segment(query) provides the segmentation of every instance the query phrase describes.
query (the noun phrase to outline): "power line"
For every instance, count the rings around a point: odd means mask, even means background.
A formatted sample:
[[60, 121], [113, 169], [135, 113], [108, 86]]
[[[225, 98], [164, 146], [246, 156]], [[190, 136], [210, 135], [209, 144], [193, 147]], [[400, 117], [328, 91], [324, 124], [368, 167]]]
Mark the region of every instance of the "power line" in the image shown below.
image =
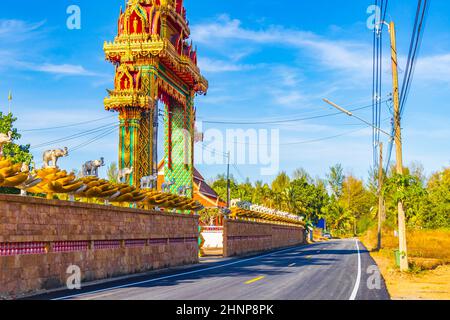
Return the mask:
[[382, 107], [383, 101], [381, 101], [382, 89], [382, 79], [383, 75], [382, 71], [383, 61], [383, 34], [384, 22], [386, 17], [388, 5], [388, 0], [380, 0], [382, 1], [375, 0], [375, 6], [380, 8], [380, 16], [376, 19], [380, 19], [374, 29], [373, 40], [373, 72], [372, 95], [372, 137], [373, 159], [374, 167], [378, 167], [378, 150], [381, 132], [377, 130], [381, 125]]
[[245, 184], [246, 180], [247, 180], [238, 168], [236, 164], [232, 164], [234, 168]]
[[72, 148], [70, 150], [72, 153], [81, 149], [111, 134], [112, 133], [116, 132], [117, 127], [119, 126], [116, 127], [95, 137]]
[[43, 128], [39, 128], [23, 130], [18, 130], [21, 132], [26, 132], [45, 131], [49, 131], [59, 129], [68, 128], [92, 123], [97, 122], [115, 117], [115, 115], [111, 116], [110, 116], [97, 119], [93, 120], [76, 123], [66, 125], [62, 126], [53, 127]]
[[[369, 127], [369, 125], [363, 124], [360, 125], [364, 127], [354, 130], [346, 131], [346, 132], [339, 134], [321, 138], [314, 139], [295, 142], [285, 143], [276, 144], [274, 145], [281, 146], [286, 146], [295, 145], [306, 144], [328, 140], [332, 140], [331, 139], [340, 137], [357, 132], [363, 131]], [[239, 144], [242, 145], [264, 146], [270, 146], [273, 144], [252, 144], [247, 142], [243, 142], [233, 141], [233, 145]], [[386, 118], [381, 122], [383, 122], [390, 119], [391, 118]]]
[[408, 56], [407, 70], [406, 70], [403, 82], [402, 87], [400, 98], [400, 106], [401, 114], [403, 113], [406, 103], [410, 89], [411, 84], [415, 69], [416, 59], [419, 53], [423, 37], [427, 13], [428, 12], [429, 2], [426, 0], [419, 0], [416, 15], [413, 34], [411, 40], [410, 48]]
[[[400, 116], [402, 116], [404, 112], [412, 81], [415, 69], [416, 61], [417, 56], [419, 52], [423, 37], [425, 25], [426, 20], [429, 6], [429, 1], [425, 0], [418, 0], [417, 8], [415, 18], [413, 30], [411, 38], [410, 45], [406, 67], [405, 73], [400, 94]], [[392, 154], [393, 144], [391, 141], [388, 148], [388, 156], [386, 166], [386, 172], [389, 168]], [[392, 131], [394, 135], [394, 127]]]
[[[218, 119], [208, 119], [204, 120], [204, 117], [199, 116], [197, 119], [202, 122], [204, 121], [215, 122], [245, 122], [248, 120], [246, 119], [236, 119], [235, 117], [231, 119], [222, 119], [224, 118]], [[318, 113], [317, 112], [317, 110], [311, 110], [307, 111], [294, 114], [289, 116], [289, 119], [294, 118], [301, 116]], [[272, 116], [272, 117], [260, 119], [259, 121], [270, 121], [285, 120], [287, 116]], [[363, 103], [367, 103], [369, 99], [363, 99], [351, 105], [347, 105], [346, 108], [348, 108], [357, 107]]]
[[[325, 114], [309, 117], [293, 119], [280, 120], [276, 121], [264, 121], [246, 122], [242, 122], [220, 121], [202, 121], [203, 123], [210, 124], [217, 124], [240, 125], [249, 125], [272, 124], [277, 124], [293, 122], [303, 121], [334, 116], [340, 115], [343, 113], [339, 112], [335, 112], [337, 113], [333, 113]], [[365, 106], [349, 110], [352, 112], [361, 110], [366, 109], [372, 107], [372, 105], [369, 105]], [[385, 100], [383, 102], [387, 101], [389, 100]]]
[[116, 124], [108, 124], [97, 128], [85, 131], [58, 139], [57, 139], [39, 144], [33, 146], [29, 149], [36, 149], [54, 144], [72, 140], [77, 139], [81, 137], [87, 136], [102, 131], [112, 128], [115, 128], [119, 126]]

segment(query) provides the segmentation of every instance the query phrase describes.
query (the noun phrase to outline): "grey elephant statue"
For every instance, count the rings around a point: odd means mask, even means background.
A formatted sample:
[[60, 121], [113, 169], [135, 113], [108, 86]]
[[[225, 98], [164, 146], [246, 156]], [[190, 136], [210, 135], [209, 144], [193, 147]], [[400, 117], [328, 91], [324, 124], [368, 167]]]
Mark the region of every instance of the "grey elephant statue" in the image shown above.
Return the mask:
[[186, 186], [180, 186], [177, 191], [178, 191], [178, 195], [181, 196], [187, 196], [187, 191], [192, 189], [192, 187]]
[[103, 166], [105, 165], [103, 156], [99, 160], [95, 160], [87, 161], [82, 167], [82, 172], [83, 176], [93, 176], [98, 177], [98, 169]]
[[162, 184], [162, 192], [169, 193], [170, 193], [171, 186], [175, 184], [175, 179], [170, 179], [172, 180], [166, 181]]
[[[62, 157], [66, 157], [69, 155], [67, 146], [64, 149], [60, 149], [48, 150], [43, 153], [43, 158], [44, 168], [52, 167], [57, 168], [58, 168], [57, 163], [58, 159]], [[50, 166], [50, 162], [52, 163]]]
[[155, 174], [156, 175], [146, 176], [141, 178], [140, 183], [140, 188], [142, 189], [146, 189], [153, 188], [157, 179], [158, 176]]

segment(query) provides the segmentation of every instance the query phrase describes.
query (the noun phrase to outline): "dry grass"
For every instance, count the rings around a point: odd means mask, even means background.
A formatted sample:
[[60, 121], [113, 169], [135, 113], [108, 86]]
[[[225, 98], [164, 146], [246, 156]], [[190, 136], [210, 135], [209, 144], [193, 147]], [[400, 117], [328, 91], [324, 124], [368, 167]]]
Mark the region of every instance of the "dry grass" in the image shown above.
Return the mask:
[[441, 265], [433, 270], [423, 271], [416, 273], [411, 272], [405, 273], [401, 273], [395, 265], [391, 250], [384, 249], [379, 252], [372, 252], [371, 254], [379, 267], [384, 278], [391, 298], [395, 300], [450, 300], [450, 265]]
[[[450, 230], [408, 230], [407, 235], [408, 254], [411, 263], [421, 269], [431, 269], [443, 264], [450, 264]], [[383, 229], [382, 236], [382, 248], [391, 250], [392, 251], [398, 249], [398, 238], [394, 236], [394, 231], [391, 229]], [[369, 250], [376, 248], [377, 238], [377, 234], [376, 229], [370, 229], [361, 239]]]
[[[382, 235], [382, 250], [378, 252], [371, 252], [372, 256], [377, 263], [385, 279], [387, 287], [392, 299], [403, 299], [414, 300], [419, 299], [446, 300], [450, 299], [450, 230], [408, 230], [407, 237], [409, 260], [411, 264], [411, 271], [406, 273], [401, 273], [395, 263], [394, 256], [394, 252], [398, 247], [398, 238], [394, 236], [393, 230], [388, 229], [384, 229]], [[375, 248], [377, 242], [376, 229], [371, 229], [364, 235], [360, 239], [370, 251]]]

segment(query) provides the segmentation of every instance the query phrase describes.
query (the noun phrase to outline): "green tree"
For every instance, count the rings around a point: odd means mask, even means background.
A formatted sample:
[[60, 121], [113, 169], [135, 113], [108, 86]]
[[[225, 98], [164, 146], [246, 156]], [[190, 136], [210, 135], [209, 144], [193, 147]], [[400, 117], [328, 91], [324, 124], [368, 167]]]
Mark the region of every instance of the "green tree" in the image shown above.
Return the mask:
[[322, 215], [321, 217], [326, 219], [328, 227], [333, 234], [339, 236], [343, 236], [348, 235], [351, 231], [353, 227], [354, 223], [354, 216], [351, 215], [350, 212], [345, 210], [334, 197], [332, 194], [332, 197], [326, 206], [322, 210]]
[[15, 142], [21, 138], [21, 134], [19, 134], [17, 129], [13, 126], [17, 118], [14, 117], [12, 113], [6, 115], [0, 112], [0, 133], [8, 134], [8, 132], [12, 132], [12, 142], [4, 145], [3, 152], [4, 157], [10, 158], [14, 163], [25, 163], [30, 164], [33, 158], [33, 157], [29, 150], [31, 145], [20, 145]]
[[423, 225], [428, 228], [450, 228], [450, 167], [448, 167], [439, 172], [433, 174], [429, 180], [427, 189], [428, 191], [427, 203], [422, 216]]
[[299, 168], [295, 170], [292, 176], [293, 180], [300, 180], [304, 179], [305, 180], [309, 183], [313, 182], [312, 181], [311, 177], [309, 174], [306, 170], [302, 168]]
[[[14, 163], [24, 163], [29, 164], [33, 161], [33, 157], [29, 150], [31, 145], [20, 145], [14, 142], [22, 138], [21, 136], [16, 128], [14, 128], [14, 123], [17, 119], [10, 113], [6, 115], [0, 112], [0, 133], [7, 134], [11, 131], [11, 143], [8, 143], [3, 146], [3, 157], [8, 158]], [[18, 189], [12, 188], [8, 188], [2, 187], [0, 189], [0, 193], [9, 194], [16, 194], [20, 193]]]
[[299, 200], [299, 197], [298, 190], [292, 186], [288, 186], [282, 193], [282, 197], [283, 209], [289, 212], [294, 214], [298, 214], [302, 213], [306, 211], [304, 207], [303, 209]]
[[282, 172], [273, 180], [272, 185], [272, 189], [274, 192], [281, 193], [287, 188], [288, 188], [290, 183], [290, 179], [288, 175], [284, 172]]
[[263, 200], [263, 189], [264, 185], [262, 181], [256, 181], [254, 186], [253, 191], [251, 202], [254, 203], [258, 204], [262, 204]]
[[414, 227], [421, 226], [423, 220], [423, 216], [427, 198], [427, 193], [420, 178], [409, 174], [409, 169], [405, 169], [406, 174], [401, 175], [397, 174], [394, 174], [386, 179], [383, 191], [386, 203], [386, 210], [387, 216], [391, 225], [397, 225], [397, 205], [399, 200], [402, 200], [404, 205], [406, 221], [408, 225]]
[[327, 180], [332, 192], [336, 198], [340, 197], [342, 193], [342, 188], [345, 177], [344, 173], [343, 172], [343, 168], [341, 164], [335, 164], [337, 165], [331, 167], [330, 170], [329, 174], [327, 174]]
[[199, 220], [205, 225], [212, 226], [217, 218], [221, 216], [221, 213], [219, 209], [217, 208], [206, 208], [199, 213]]
[[272, 190], [268, 184], [264, 184], [261, 191], [262, 196], [262, 205], [263, 205], [270, 208], [275, 208], [274, 194]]
[[112, 162], [107, 168], [107, 177], [109, 181], [113, 183], [117, 183], [119, 181], [117, 180], [118, 174], [118, 169], [117, 164], [116, 162]]
[[342, 193], [339, 199], [339, 204], [344, 210], [346, 214], [353, 217], [353, 230], [354, 234], [357, 234], [357, 222], [361, 217], [370, 213], [370, 209], [376, 204], [371, 203], [371, 198], [369, 192], [364, 188], [364, 184], [362, 180], [356, 178], [351, 175], [346, 177], [342, 185]]
[[243, 201], [247, 201], [252, 202], [252, 200], [254, 193], [254, 188], [248, 178], [247, 181], [244, 183], [238, 185], [237, 188], [237, 198], [241, 199]]
[[[218, 175], [214, 181], [211, 186], [216, 192], [222, 200], [226, 201], [227, 197], [227, 179], [226, 175], [221, 174], [223, 175]], [[230, 174], [230, 193], [231, 199], [235, 198], [239, 198], [239, 193], [238, 186], [235, 179], [232, 174], [231, 176]]]
[[288, 175], [284, 172], [281, 172], [273, 181], [271, 185], [273, 199], [274, 203], [274, 207], [279, 210], [282, 210], [286, 208], [284, 192], [290, 185], [290, 179]]

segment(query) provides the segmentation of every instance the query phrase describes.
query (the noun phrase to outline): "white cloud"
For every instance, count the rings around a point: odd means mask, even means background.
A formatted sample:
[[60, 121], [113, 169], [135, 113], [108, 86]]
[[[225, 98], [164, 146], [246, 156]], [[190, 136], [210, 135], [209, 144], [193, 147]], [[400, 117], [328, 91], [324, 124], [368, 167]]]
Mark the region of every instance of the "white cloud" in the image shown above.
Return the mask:
[[32, 66], [31, 69], [42, 72], [60, 75], [73, 75], [88, 76], [92, 76], [97, 75], [87, 70], [82, 66], [81, 65], [61, 64], [50, 64], [46, 63], [46, 64], [36, 66]]
[[217, 60], [206, 58], [200, 58], [199, 61], [199, 66], [202, 71], [211, 73], [228, 72], [233, 72], [246, 70], [253, 69], [255, 66], [239, 64], [234, 63], [221, 60]]
[[419, 79], [431, 81], [436, 81], [450, 83], [450, 53], [445, 54], [428, 56], [423, 57], [418, 60], [416, 70], [416, 75]]
[[[199, 24], [192, 27], [193, 38], [204, 46], [213, 47], [220, 51], [228, 52], [222, 48], [230, 48], [230, 41], [241, 41], [250, 44], [264, 46], [282, 46], [296, 48], [309, 55], [311, 59], [317, 62], [319, 66], [336, 71], [343, 71], [352, 76], [346, 80], [366, 78], [370, 79], [372, 74], [372, 49], [371, 44], [352, 41], [331, 40], [311, 32], [286, 28], [282, 26], [271, 26], [265, 29], [255, 30], [244, 28], [240, 20], [232, 19], [226, 15], [222, 15], [214, 22]], [[418, 80], [443, 82], [450, 83], [450, 52], [436, 55], [420, 56], [417, 62], [416, 75]], [[384, 55], [383, 68], [388, 71], [390, 70], [390, 60], [388, 54]], [[406, 56], [398, 57], [402, 67], [406, 62]], [[242, 52], [242, 56], [246, 56], [252, 52], [248, 47]], [[233, 71], [240, 71], [239, 66], [235, 65]], [[384, 77], [387, 82], [390, 77]], [[226, 67], [223, 71], [229, 71]]]
[[[89, 71], [82, 66], [66, 63], [55, 63], [46, 61], [42, 61], [44, 56], [48, 56], [45, 45], [48, 33], [44, 28], [46, 21], [31, 23], [20, 20], [10, 20], [0, 19], [0, 69], [12, 69], [41, 72], [61, 76], [103, 76]], [[30, 50], [30, 43], [33, 45], [32, 50]]]
[[285, 46], [305, 50], [310, 54], [312, 58], [319, 61], [322, 65], [332, 69], [350, 71], [367, 72], [371, 72], [372, 62], [372, 56], [366, 53], [371, 52], [371, 48], [364, 44], [350, 41], [331, 41], [312, 32], [285, 28], [281, 26], [272, 26], [266, 29], [258, 30], [252, 30], [243, 28], [240, 21], [236, 19], [230, 19], [227, 15], [222, 15], [218, 20], [214, 22], [196, 25], [192, 27], [192, 36], [195, 41], [201, 43], [205, 46], [215, 47], [222, 45], [229, 47], [231, 40], [238, 41], [242, 41], [266, 46], [269, 45]]
[[46, 21], [43, 21], [35, 23], [30, 23], [20, 20], [12, 20], [0, 19], [0, 40], [4, 41], [13, 42], [20, 42], [29, 39], [35, 38], [42, 33], [41, 27], [45, 25]]

